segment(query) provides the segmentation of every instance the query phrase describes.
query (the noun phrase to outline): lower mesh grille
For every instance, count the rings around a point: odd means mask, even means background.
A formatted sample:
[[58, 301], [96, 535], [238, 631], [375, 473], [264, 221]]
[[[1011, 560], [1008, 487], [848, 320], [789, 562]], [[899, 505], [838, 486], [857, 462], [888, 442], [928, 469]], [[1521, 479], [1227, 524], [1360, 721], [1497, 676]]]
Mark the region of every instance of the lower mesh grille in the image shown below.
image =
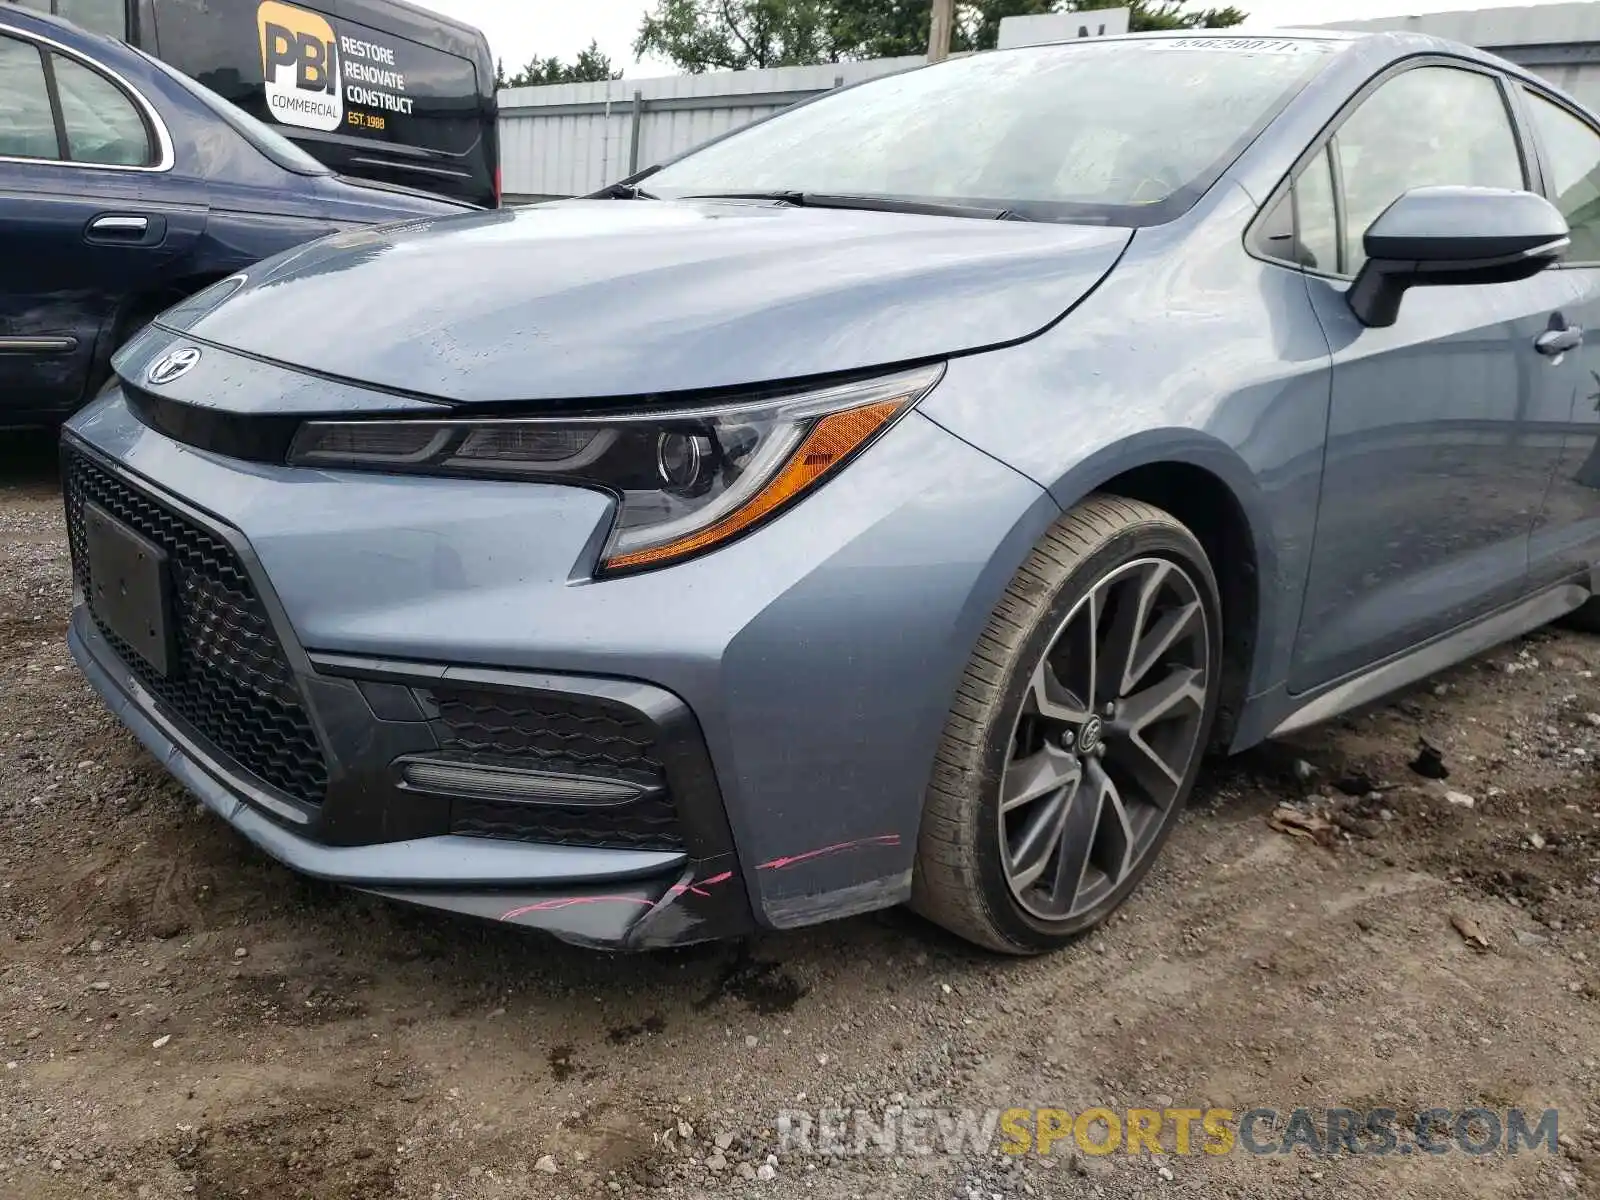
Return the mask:
[[470, 835], [596, 847], [681, 850], [685, 844], [664, 767], [657, 754], [655, 728], [628, 709], [592, 700], [477, 689], [437, 687], [425, 693], [441, 757], [617, 779], [656, 789], [638, 800], [615, 806], [519, 804], [458, 800], [452, 804], [452, 832]]
[[257, 592], [237, 556], [224, 541], [69, 447], [63, 450], [64, 486], [74, 577], [86, 595], [91, 594], [82, 505], [89, 500], [167, 552], [171, 576], [176, 657], [171, 673], [163, 676], [97, 619], [96, 627], [143, 686], [206, 741], [218, 756], [304, 804], [320, 804], [327, 786], [326, 763], [283, 650]]

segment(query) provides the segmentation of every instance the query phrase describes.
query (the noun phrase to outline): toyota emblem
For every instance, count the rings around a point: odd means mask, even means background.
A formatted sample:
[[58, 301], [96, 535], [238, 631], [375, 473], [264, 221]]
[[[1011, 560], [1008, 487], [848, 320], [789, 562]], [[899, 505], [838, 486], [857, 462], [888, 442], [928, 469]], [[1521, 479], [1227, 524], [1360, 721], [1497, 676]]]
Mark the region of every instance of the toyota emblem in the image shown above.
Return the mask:
[[148, 382], [158, 385], [170, 384], [188, 373], [200, 360], [202, 353], [200, 349], [192, 347], [183, 347], [169, 352], [156, 361], [149, 369], [146, 377]]

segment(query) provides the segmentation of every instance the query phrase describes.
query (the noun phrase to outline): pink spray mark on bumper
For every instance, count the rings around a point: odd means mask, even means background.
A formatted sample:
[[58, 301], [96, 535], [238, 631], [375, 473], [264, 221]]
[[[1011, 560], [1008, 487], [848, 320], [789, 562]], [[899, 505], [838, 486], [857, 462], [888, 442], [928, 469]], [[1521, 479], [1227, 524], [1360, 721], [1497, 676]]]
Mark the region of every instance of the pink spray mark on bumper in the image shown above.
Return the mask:
[[554, 898], [514, 908], [501, 915], [500, 920], [512, 920], [521, 916], [536, 912], [554, 911], [581, 905], [618, 902], [652, 907], [655, 902], [639, 897], [616, 895], [598, 895]]
[[831, 845], [808, 851], [797, 855], [782, 857], [758, 865], [757, 870], [783, 869], [802, 862], [871, 845], [898, 846], [901, 840], [899, 834], [886, 834]]
[[[900, 835], [891, 833], [838, 843], [789, 856], [783, 856], [757, 865], [756, 870], [780, 870], [819, 858], [871, 846], [897, 847], [901, 841]], [[507, 922], [532, 913], [556, 911], [579, 905], [603, 903], [624, 903], [650, 908], [656, 903], [640, 897], [620, 895], [597, 895], [552, 898], [513, 908], [497, 918]], [[687, 894], [710, 897], [709, 888], [725, 883], [733, 878], [733, 871], [725, 871], [707, 878], [674, 885], [667, 892], [668, 897], [677, 898]]]

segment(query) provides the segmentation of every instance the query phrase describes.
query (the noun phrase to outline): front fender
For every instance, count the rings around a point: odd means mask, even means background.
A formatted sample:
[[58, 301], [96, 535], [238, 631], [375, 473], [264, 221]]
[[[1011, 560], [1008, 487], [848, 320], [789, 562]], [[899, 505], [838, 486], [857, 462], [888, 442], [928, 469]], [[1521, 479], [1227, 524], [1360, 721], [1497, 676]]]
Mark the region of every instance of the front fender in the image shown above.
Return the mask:
[[1232, 496], [1243, 519], [1252, 551], [1258, 587], [1255, 644], [1269, 653], [1257, 653], [1252, 661], [1247, 693], [1252, 696], [1272, 687], [1281, 668], [1271, 661], [1271, 647], [1292, 642], [1299, 595], [1305, 581], [1303, 564], [1286, 576], [1278, 541], [1273, 537], [1274, 519], [1272, 495], [1238, 452], [1217, 438], [1195, 430], [1168, 427], [1148, 430], [1097, 449], [1053, 477], [1035, 478], [1064, 513], [1102, 489], [1115, 491], [1114, 480], [1140, 469], [1162, 465], [1180, 465], [1200, 470], [1211, 476]]
[[1256, 565], [1263, 582], [1279, 578], [1281, 568], [1277, 542], [1269, 535], [1272, 525], [1269, 494], [1239, 453], [1216, 437], [1196, 430], [1169, 427], [1146, 431], [1096, 451], [1055, 478], [1040, 481], [1065, 512], [1119, 476], [1157, 464], [1181, 464], [1197, 468], [1216, 478], [1234, 498], [1248, 527]]
[[1126, 471], [1161, 463], [1181, 463], [1206, 471], [1230, 491], [1246, 520], [1259, 572], [1257, 637], [1246, 689], [1248, 697], [1267, 692], [1286, 678], [1307, 577], [1319, 503], [1330, 394], [1329, 352], [1300, 274], [1248, 258], [1236, 237], [1251, 208], [1241, 191], [1227, 212], [1209, 214], [1223, 229], [1140, 231], [1123, 262], [1092, 296], [1057, 327], [1027, 344], [952, 361], [942, 384], [920, 406], [927, 417], [1041, 485], [1064, 510]]

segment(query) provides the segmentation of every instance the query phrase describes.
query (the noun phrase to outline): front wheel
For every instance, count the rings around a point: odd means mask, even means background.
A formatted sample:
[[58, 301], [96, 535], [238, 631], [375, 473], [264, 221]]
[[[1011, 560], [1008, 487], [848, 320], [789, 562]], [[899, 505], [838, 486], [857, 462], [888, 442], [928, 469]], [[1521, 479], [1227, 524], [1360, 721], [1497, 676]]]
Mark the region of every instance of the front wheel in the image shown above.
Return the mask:
[[1095, 496], [1056, 521], [1009, 584], [964, 673], [937, 752], [920, 834], [912, 903], [919, 912], [970, 941], [1000, 951], [1025, 955], [1051, 949], [1100, 924], [1136, 886], [1159, 852], [1192, 787], [1217, 706], [1222, 630], [1217, 585], [1205, 551], [1185, 526], [1155, 506], [1114, 496]]

